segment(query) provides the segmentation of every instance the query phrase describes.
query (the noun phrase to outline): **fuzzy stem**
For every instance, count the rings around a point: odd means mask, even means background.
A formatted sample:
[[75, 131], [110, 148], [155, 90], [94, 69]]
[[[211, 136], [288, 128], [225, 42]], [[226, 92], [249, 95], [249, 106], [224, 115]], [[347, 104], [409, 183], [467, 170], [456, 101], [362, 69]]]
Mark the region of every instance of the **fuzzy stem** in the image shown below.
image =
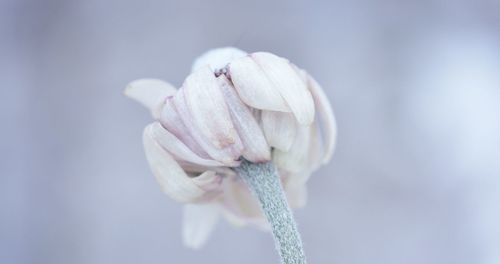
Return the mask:
[[287, 202], [276, 167], [271, 162], [261, 163], [254, 163], [244, 160], [236, 170], [250, 188], [252, 192], [259, 200], [261, 207], [271, 227], [275, 242], [275, 245], [280, 254], [282, 264], [305, 264], [306, 260], [300, 236], [290, 208]]

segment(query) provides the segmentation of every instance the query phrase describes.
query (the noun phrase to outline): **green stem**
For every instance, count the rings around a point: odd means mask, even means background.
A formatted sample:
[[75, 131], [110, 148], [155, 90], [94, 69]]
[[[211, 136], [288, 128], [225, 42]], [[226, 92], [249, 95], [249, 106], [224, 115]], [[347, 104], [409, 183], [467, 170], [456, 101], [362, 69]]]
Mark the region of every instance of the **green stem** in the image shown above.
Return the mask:
[[290, 208], [287, 202], [276, 167], [271, 162], [263, 163], [254, 163], [244, 160], [240, 166], [236, 170], [250, 188], [252, 192], [258, 199], [262, 209], [271, 227], [275, 242], [276, 248], [280, 254], [282, 264], [305, 264], [306, 260], [300, 236]]

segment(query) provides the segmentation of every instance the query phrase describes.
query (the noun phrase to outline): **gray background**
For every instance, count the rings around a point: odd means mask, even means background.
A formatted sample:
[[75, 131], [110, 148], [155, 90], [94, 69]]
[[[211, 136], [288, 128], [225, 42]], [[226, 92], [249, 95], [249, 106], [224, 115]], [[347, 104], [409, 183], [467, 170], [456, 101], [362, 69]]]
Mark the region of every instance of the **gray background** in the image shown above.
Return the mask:
[[206, 247], [198, 251], [183, 248], [180, 237], [181, 206], [161, 193], [147, 166], [141, 144], [141, 130], [151, 119], [147, 111], [121, 94], [128, 81], [144, 77], [158, 77], [179, 85], [188, 73], [193, 59], [209, 48], [234, 45], [248, 51], [269, 51], [288, 58], [314, 75], [324, 87], [335, 109], [339, 128], [338, 147], [332, 162], [314, 175], [309, 182], [309, 205], [296, 213], [310, 263], [375, 264], [416, 263], [500, 263], [500, 40], [500, 6], [498, 1], [221, 1], [123, 1], [1, 0], [0, 8], [0, 263], [75, 263], [279, 263], [270, 235], [250, 228], [239, 229], [221, 221]]

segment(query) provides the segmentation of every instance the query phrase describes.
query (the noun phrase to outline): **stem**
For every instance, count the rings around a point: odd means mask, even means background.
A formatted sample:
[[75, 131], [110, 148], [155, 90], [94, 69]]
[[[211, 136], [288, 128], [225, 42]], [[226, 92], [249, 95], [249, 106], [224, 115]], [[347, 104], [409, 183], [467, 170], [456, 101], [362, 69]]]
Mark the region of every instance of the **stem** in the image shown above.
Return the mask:
[[280, 178], [275, 166], [271, 162], [261, 163], [254, 163], [244, 160], [239, 168], [235, 168], [238, 173], [243, 179], [257, 198], [266, 217], [271, 226], [276, 248], [280, 254], [282, 264], [305, 264], [306, 260], [300, 236], [290, 208], [287, 202], [281, 183]]

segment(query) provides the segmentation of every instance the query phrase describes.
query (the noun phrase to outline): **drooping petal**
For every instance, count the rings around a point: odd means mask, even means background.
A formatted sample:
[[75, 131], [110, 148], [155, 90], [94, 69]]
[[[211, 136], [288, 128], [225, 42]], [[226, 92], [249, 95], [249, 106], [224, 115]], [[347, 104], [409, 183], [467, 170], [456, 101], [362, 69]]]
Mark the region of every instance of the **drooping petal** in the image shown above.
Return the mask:
[[210, 50], [197, 58], [193, 64], [192, 68], [192, 72], [193, 72], [207, 65], [211, 68], [212, 72], [218, 71], [224, 68], [232, 61], [239, 58], [243, 57], [247, 55], [247, 53], [239, 49], [232, 47], [226, 47], [220, 48]]
[[314, 102], [310, 92], [307, 88], [307, 85], [296, 72], [288, 60], [266, 52], [259, 52], [249, 55], [254, 59], [270, 81], [279, 92], [286, 103], [294, 114], [300, 125], [310, 125], [314, 120], [314, 115], [315, 111], [314, 106]]
[[188, 76], [183, 85], [183, 90], [186, 102], [192, 118], [199, 132], [205, 135], [216, 148], [224, 148], [237, 143], [237, 133], [233, 125], [228, 108], [226, 104], [223, 96], [219, 88], [217, 80], [214, 74], [209, 67], [203, 67]]
[[[222, 184], [223, 192], [224, 194], [223, 199], [221, 202], [223, 207], [232, 215], [234, 220], [238, 219], [242, 220], [240, 224], [243, 225], [247, 223], [252, 219], [262, 219], [263, 215], [259, 205], [257, 201], [247, 186], [239, 177], [232, 177], [228, 178], [225, 178]], [[239, 221], [235, 221], [236, 224]]]
[[307, 177], [298, 181], [297, 176], [309, 176], [311, 172], [317, 170], [322, 163], [322, 160], [324, 153], [320, 136], [318, 123], [314, 122], [310, 127], [299, 126], [297, 130], [297, 134], [290, 149], [287, 151], [283, 151], [276, 149], [273, 153], [273, 160], [279, 168], [286, 170], [290, 173], [289, 181], [298, 185], [303, 184], [307, 181]]
[[[210, 193], [212, 195], [207, 195], [207, 197], [213, 197], [219, 194], [220, 194], [221, 189], [218, 187], [221, 187], [222, 181], [222, 177], [213, 177], [212, 175], [205, 173], [198, 174], [196, 173], [188, 173], [188, 175], [193, 180], [191, 181], [204, 190]], [[212, 170], [208, 170], [215, 173], [217, 173], [217, 172], [216, 168]]]
[[324, 138], [324, 145], [325, 153], [322, 159], [323, 164], [325, 164], [330, 160], [332, 155], [334, 151], [336, 140], [337, 132], [337, 128], [333, 110], [329, 101], [326, 95], [318, 83], [308, 74], [308, 85], [311, 92], [313, 96], [317, 110], [319, 114], [324, 130], [322, 134]]
[[334, 151], [336, 140], [337, 132], [337, 128], [333, 110], [329, 101], [326, 95], [321, 87], [314, 78], [310, 75], [304, 70], [299, 68], [295, 65], [291, 64], [292, 66], [301, 77], [308, 85], [309, 90], [310, 90], [314, 100], [315, 104], [316, 111], [319, 115], [323, 129], [324, 130], [320, 132], [324, 142], [324, 154], [322, 159], [322, 163], [325, 164], [330, 160], [332, 155]]
[[149, 108], [154, 118], [158, 118], [160, 111], [160, 107], [167, 96], [171, 96], [176, 93], [176, 88], [170, 84], [158, 79], [140, 79], [132, 82], [128, 84], [124, 92], [126, 96], [133, 99], [137, 101], [146, 107]]
[[270, 160], [270, 148], [267, 143], [263, 133], [249, 108], [241, 101], [231, 83], [224, 74], [217, 78], [220, 88], [228, 106], [235, 128], [236, 128], [244, 146], [243, 155], [247, 160], [254, 162], [261, 162]]
[[209, 236], [212, 232], [217, 222], [219, 217], [219, 213], [217, 207], [211, 204], [188, 204], [184, 205], [183, 218], [183, 225], [182, 234], [184, 245], [191, 248], [195, 249], [199, 249], [205, 243]]
[[292, 145], [288, 151], [283, 151], [279, 149], [275, 149], [273, 152], [273, 160], [278, 167], [286, 170], [292, 172], [299, 172], [303, 171], [308, 168], [309, 160], [308, 154], [309, 154], [310, 141], [311, 131], [311, 127], [302, 126], [298, 126], [297, 133]]
[[292, 145], [295, 139], [297, 128], [297, 122], [292, 113], [287, 113], [271, 111], [262, 111], [261, 117], [262, 127], [268, 143], [271, 146], [282, 151], [288, 151]]
[[300, 208], [306, 205], [307, 201], [307, 189], [305, 183], [306, 182], [302, 182], [293, 180], [296, 176], [290, 176], [292, 179], [284, 183], [284, 189], [289, 203], [292, 208]]
[[199, 156], [190, 149], [180, 140], [174, 135], [164, 128], [159, 122], [156, 122], [151, 125], [151, 135], [156, 142], [174, 156], [175, 160], [181, 160], [204, 166], [223, 166], [223, 164], [217, 161], [203, 158]]
[[188, 175], [198, 175], [208, 170], [213, 171], [214, 171], [219, 175], [223, 176], [224, 177], [231, 176], [231, 177], [236, 175], [237, 174], [233, 171], [235, 170], [229, 169], [232, 167], [210, 167], [196, 164], [188, 162], [182, 161], [178, 161], [178, 163]]
[[209, 159], [209, 155], [203, 149], [196, 141], [186, 126], [181, 118], [179, 113], [173, 102], [172, 96], [165, 100], [161, 114], [159, 118], [161, 125], [174, 135], [185, 144], [188, 148], [199, 156], [205, 159]]
[[[189, 109], [186, 103], [185, 94], [181, 91], [173, 97], [173, 101], [174, 105], [178, 112], [189, 133], [200, 147], [212, 158], [223, 163], [224, 165], [229, 166], [236, 166], [240, 163], [237, 161], [241, 155], [243, 148], [241, 141], [236, 135], [235, 140], [236, 138], [235, 144], [230, 145], [224, 148], [219, 148], [213, 145], [211, 141], [206, 137], [204, 135], [197, 125], [196, 125]], [[214, 116], [218, 115], [218, 113], [211, 111]]]
[[319, 168], [322, 163], [323, 165], [323, 160], [325, 153], [324, 147], [322, 146], [323, 142], [321, 139], [321, 135], [319, 125], [316, 121], [311, 125], [310, 139], [308, 152], [308, 156], [307, 171], [313, 171]]
[[202, 184], [194, 178], [188, 176], [170, 154], [155, 141], [152, 131], [152, 125], [148, 125], [144, 130], [143, 139], [146, 157], [153, 173], [161, 187], [162, 191], [173, 199], [182, 202], [196, 202], [201, 201], [205, 198], [209, 197], [219, 188], [220, 184], [214, 186], [214, 182], [221, 182], [220, 176], [219, 176], [213, 171], [207, 171], [198, 176], [203, 178]]
[[267, 77], [262, 68], [249, 56], [245, 56], [231, 62], [228, 67], [230, 77], [240, 97], [244, 103], [252, 107], [259, 109], [276, 111], [289, 112], [291, 111], [274, 85]]

